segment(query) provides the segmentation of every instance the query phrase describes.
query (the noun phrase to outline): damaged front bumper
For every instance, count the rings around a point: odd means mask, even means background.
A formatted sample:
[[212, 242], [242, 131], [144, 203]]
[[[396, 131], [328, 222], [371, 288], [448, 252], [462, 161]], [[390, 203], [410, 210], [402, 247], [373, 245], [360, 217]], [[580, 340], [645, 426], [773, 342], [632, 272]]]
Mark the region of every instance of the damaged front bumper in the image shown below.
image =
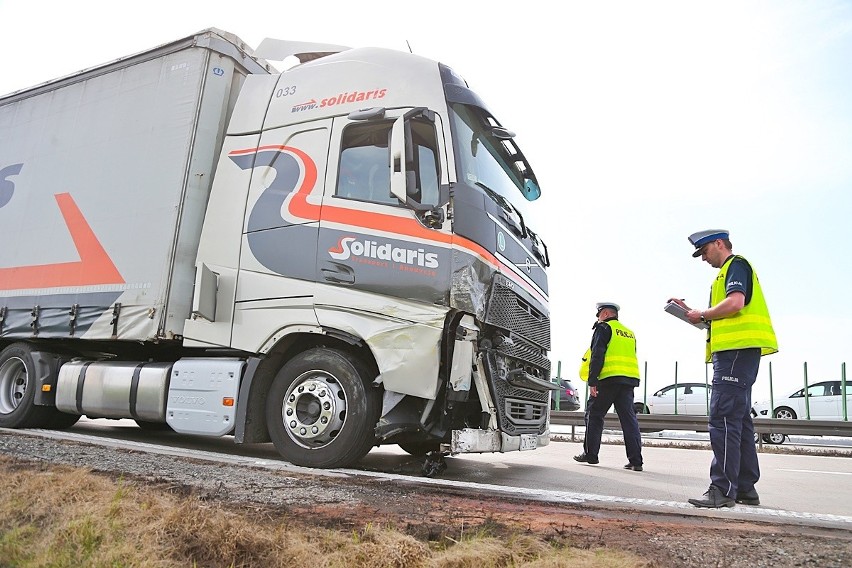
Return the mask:
[[550, 441], [550, 431], [548, 427], [542, 434], [524, 434], [513, 436], [497, 430], [468, 429], [452, 430], [451, 443], [442, 445], [442, 450], [447, 451], [451, 454], [522, 451], [531, 450], [548, 445]]

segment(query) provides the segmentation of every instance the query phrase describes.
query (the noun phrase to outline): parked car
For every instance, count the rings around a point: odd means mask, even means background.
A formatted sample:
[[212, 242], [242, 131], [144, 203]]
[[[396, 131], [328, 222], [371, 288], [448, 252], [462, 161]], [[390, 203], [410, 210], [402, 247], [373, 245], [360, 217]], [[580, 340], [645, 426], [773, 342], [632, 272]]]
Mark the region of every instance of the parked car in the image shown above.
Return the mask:
[[[809, 417], [815, 420], [843, 420], [843, 401], [841, 380], [819, 382], [798, 390], [787, 396], [773, 400], [774, 408], [770, 414], [770, 400], [765, 400], [753, 404], [752, 413], [753, 417], [770, 417], [782, 419], [805, 419]], [[772, 443], [783, 443], [786, 436], [782, 434], [764, 435], [764, 441]], [[852, 384], [847, 384], [846, 397], [847, 415], [852, 413]]]
[[688, 383], [679, 383], [666, 386], [652, 394], [645, 403], [640, 399], [635, 402], [636, 413], [691, 415], [708, 415], [708, 409], [710, 389], [704, 382], [698, 383], [690, 382]]
[[[555, 410], [557, 394], [558, 392], [559, 406], [559, 411], [574, 411], [579, 410], [581, 406], [578, 393], [569, 380], [565, 379], [559, 379], [560, 389], [551, 391], [551, 395], [550, 406], [551, 410]], [[557, 378], [552, 380], [556, 382]]]
[[[762, 435], [764, 443], [777, 444], [782, 444], [787, 439], [787, 435], [778, 433], [772, 433], [770, 434], [764, 434]], [[759, 417], [753, 405], [751, 410], [751, 414], [753, 418]], [[755, 431], [755, 443], [759, 442], [759, 434]]]
[[[669, 385], [655, 392], [648, 400], [646, 406], [639, 400], [635, 402], [636, 413], [691, 415], [708, 415], [710, 395], [712, 391], [712, 385], [702, 383], [681, 383]], [[763, 434], [764, 443], [779, 444], [784, 442], [786, 436], [782, 434]], [[755, 410], [752, 408], [752, 417], [756, 416]], [[755, 442], [758, 442], [758, 434], [755, 434]], [[677, 403], [677, 411], [675, 414], [675, 399]]]
[[[825, 381], [809, 385], [807, 391], [803, 388], [796, 391], [788, 396], [774, 400], [774, 408], [770, 417], [785, 419], [804, 419], [808, 418], [805, 405], [807, 400], [810, 418], [817, 420], [843, 420], [843, 403], [841, 391], [841, 381]], [[756, 416], [763, 417], [769, 417], [770, 400], [756, 402], [753, 407]], [[846, 392], [847, 413], [852, 413], [852, 383], [847, 383]]]

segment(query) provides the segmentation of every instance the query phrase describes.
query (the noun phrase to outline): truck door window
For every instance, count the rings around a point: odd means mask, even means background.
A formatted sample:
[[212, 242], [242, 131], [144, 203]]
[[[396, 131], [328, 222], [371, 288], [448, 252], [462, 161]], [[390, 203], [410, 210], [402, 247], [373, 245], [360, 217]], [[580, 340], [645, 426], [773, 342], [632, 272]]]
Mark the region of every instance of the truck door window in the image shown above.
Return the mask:
[[[390, 169], [388, 143], [392, 121], [383, 121], [349, 125], [343, 133], [341, 148], [336, 196], [346, 198], [392, 205], [399, 205], [399, 201], [390, 193]], [[415, 120], [412, 124], [412, 135], [416, 151], [418, 187], [421, 193], [415, 197], [421, 204], [438, 205], [438, 183], [437, 156], [434, 127], [430, 124]]]

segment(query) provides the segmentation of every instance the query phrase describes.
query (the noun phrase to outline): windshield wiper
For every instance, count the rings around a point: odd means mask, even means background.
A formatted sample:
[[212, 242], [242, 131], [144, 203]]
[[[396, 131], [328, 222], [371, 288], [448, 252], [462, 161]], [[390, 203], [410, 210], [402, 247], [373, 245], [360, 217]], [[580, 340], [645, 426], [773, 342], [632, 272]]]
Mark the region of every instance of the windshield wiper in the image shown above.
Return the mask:
[[[476, 181], [475, 184], [484, 190], [502, 209], [501, 217], [516, 235], [523, 239], [527, 238], [527, 231], [523, 217], [519, 211], [511, 205], [509, 201], [488, 187], [480, 181]], [[512, 214], [516, 214], [520, 222], [520, 226], [512, 217]]]
[[526, 228], [532, 244], [532, 252], [541, 262], [544, 267], [550, 267], [549, 256], [546, 244], [544, 242], [539, 236], [530, 229]]

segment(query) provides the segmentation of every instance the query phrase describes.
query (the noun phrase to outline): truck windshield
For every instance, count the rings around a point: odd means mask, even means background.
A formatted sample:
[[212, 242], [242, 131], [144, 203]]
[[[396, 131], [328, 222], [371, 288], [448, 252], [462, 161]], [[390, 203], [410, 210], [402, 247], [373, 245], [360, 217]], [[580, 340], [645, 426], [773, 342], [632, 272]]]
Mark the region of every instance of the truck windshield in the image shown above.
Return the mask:
[[499, 126], [495, 119], [485, 111], [472, 105], [453, 103], [450, 107], [450, 116], [455, 136], [459, 142], [457, 156], [460, 180], [483, 187], [494, 198], [494, 194], [509, 203], [529, 222], [532, 217], [529, 202], [537, 198], [540, 193], [534, 177], [525, 159], [507, 131]]

